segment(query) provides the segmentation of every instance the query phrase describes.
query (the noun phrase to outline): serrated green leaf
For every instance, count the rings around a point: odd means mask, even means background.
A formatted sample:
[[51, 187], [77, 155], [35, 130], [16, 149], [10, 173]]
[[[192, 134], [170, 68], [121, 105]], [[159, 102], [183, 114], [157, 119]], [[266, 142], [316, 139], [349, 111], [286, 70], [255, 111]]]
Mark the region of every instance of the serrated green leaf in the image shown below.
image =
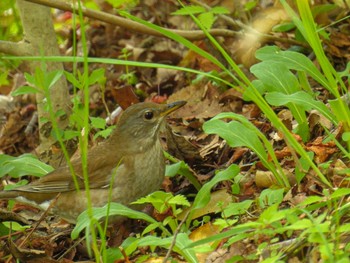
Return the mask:
[[91, 124], [93, 128], [100, 129], [104, 129], [106, 126], [106, 120], [102, 118], [98, 117], [90, 117]]
[[192, 15], [201, 13], [206, 12], [206, 9], [204, 7], [191, 5], [192, 6], [186, 6], [170, 14], [175, 15], [188, 15], [192, 14]]
[[177, 205], [188, 206], [189, 208], [190, 204], [186, 198], [186, 197], [180, 194], [179, 194], [175, 196], [168, 201], [169, 204]]
[[214, 15], [212, 12], [204, 12], [206, 13], [202, 13], [198, 15], [198, 19], [203, 26], [208, 30], [211, 29], [213, 24], [215, 20]]
[[228, 14], [231, 12], [225, 7], [221, 6], [218, 6], [214, 7], [209, 11], [215, 14]]
[[113, 131], [115, 127], [115, 124], [114, 126], [110, 126], [106, 129], [102, 130], [98, 132], [94, 135], [94, 139], [95, 139], [100, 136], [104, 138], [110, 137], [109, 136]]

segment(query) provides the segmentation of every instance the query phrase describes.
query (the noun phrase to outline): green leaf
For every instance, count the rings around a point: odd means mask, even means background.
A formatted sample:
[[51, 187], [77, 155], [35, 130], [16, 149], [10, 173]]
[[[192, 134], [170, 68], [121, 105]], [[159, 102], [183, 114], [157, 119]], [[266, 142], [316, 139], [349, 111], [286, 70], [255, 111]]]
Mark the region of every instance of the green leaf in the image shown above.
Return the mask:
[[[197, 263], [198, 261], [197, 257], [196, 257], [194, 249], [187, 248], [192, 244], [192, 243], [187, 234], [183, 233], [179, 233], [177, 236], [175, 245], [173, 249], [176, 252], [183, 256], [186, 260], [186, 262], [190, 262]], [[163, 238], [152, 236], [148, 236], [141, 238], [138, 244], [138, 246], [158, 246], [166, 248], [166, 249], [169, 248], [173, 241], [174, 237]]]
[[63, 131], [62, 139], [63, 138], [65, 140], [70, 140], [72, 139], [80, 136], [80, 132], [79, 131], [71, 130], [67, 130]]
[[226, 7], [220, 6], [216, 6], [212, 8], [211, 8], [210, 12], [212, 12], [214, 14], [229, 14], [230, 12]]
[[350, 141], [350, 132], [344, 132], [342, 135], [342, 140], [346, 142]]
[[256, 77], [264, 83], [267, 88], [268, 92], [277, 91], [281, 92], [285, 94], [290, 94], [299, 91], [299, 84], [297, 79], [295, 75], [291, 73], [289, 69], [281, 62], [269, 61], [264, 61], [259, 63], [252, 66], [250, 70]]
[[104, 129], [106, 126], [106, 120], [102, 118], [98, 117], [90, 117], [91, 124], [93, 128], [100, 129]]
[[22, 86], [18, 88], [12, 92], [11, 93], [12, 96], [16, 96], [26, 94], [35, 94], [40, 92], [40, 90], [34, 87], [28, 86]]
[[113, 131], [115, 127], [115, 125], [111, 126], [110, 126], [106, 129], [102, 130], [98, 132], [94, 135], [94, 139], [95, 139], [100, 136], [104, 138], [110, 137], [109, 136]]
[[53, 70], [55, 71], [48, 72], [47, 71], [45, 75], [44, 73], [45, 79], [45, 88], [49, 88], [48, 89], [52, 88], [53, 85], [60, 79], [63, 74], [63, 70]]
[[319, 111], [324, 116], [335, 124], [337, 123], [335, 117], [330, 111], [325, 104], [320, 101], [316, 101], [311, 95], [303, 91], [300, 91], [290, 95], [277, 92], [268, 93], [265, 98], [271, 105], [278, 106], [285, 105], [289, 103], [294, 103], [305, 110], [310, 110], [315, 109]]
[[24, 75], [27, 82], [33, 86], [35, 86], [36, 83], [35, 80], [34, 76], [33, 76], [30, 74], [26, 72], [25, 71]]
[[[107, 216], [111, 216], [118, 215], [123, 216], [134, 219], [138, 219], [143, 220], [147, 222], [153, 223], [157, 223], [157, 221], [143, 212], [136, 211], [121, 204], [117, 203], [111, 203], [108, 205], [103, 206], [105, 207], [92, 208], [93, 212], [94, 219], [99, 221]], [[77, 219], [77, 223], [71, 234], [72, 239], [78, 238], [81, 231], [90, 226], [90, 220], [89, 216], [88, 211], [85, 211], [79, 215]]]
[[229, 180], [230, 180], [236, 176], [239, 172], [239, 167], [236, 165], [232, 164], [226, 169], [222, 171], [219, 171], [210, 181], [203, 185], [201, 189], [197, 194], [192, 206], [192, 211], [196, 210], [194, 209], [199, 209], [207, 205], [210, 200], [211, 196], [210, 197], [211, 190], [216, 184], [222, 181]]
[[247, 200], [237, 203], [232, 203], [227, 206], [222, 213], [224, 218], [227, 218], [235, 215], [239, 215], [244, 214], [248, 211], [249, 207], [253, 204], [253, 200]]
[[311, 228], [313, 227], [313, 223], [308, 219], [304, 219], [306, 218], [302, 219], [301, 219], [290, 225], [285, 227], [285, 229], [294, 230], [302, 230], [306, 229]]
[[249, 148], [255, 152], [262, 161], [267, 161], [267, 154], [263, 145], [259, 139], [255, 131], [250, 129], [244, 125], [237, 121], [232, 121], [228, 123], [214, 118], [210, 120], [203, 124], [203, 129], [206, 133], [211, 134], [217, 134], [221, 137], [226, 140], [228, 144], [232, 147], [240, 147], [244, 146]]
[[[302, 182], [301, 181], [309, 170], [310, 169], [310, 165], [304, 157], [301, 157], [299, 160], [301, 168], [300, 166], [299, 168], [298, 164], [295, 168], [295, 176], [298, 183]], [[314, 152], [307, 152], [306, 154], [308, 155], [311, 160], [313, 160], [314, 154]]]
[[[340, 99], [327, 100], [330, 106], [338, 121], [341, 122], [348, 123], [348, 121], [347, 117], [350, 116], [350, 110], [346, 102], [344, 102], [344, 100], [340, 98]], [[344, 113], [345, 111], [345, 115]]]
[[[188, 165], [183, 161], [179, 161], [179, 162], [172, 164], [166, 166], [165, 176], [172, 177], [178, 174], [183, 176], [187, 178], [193, 185], [196, 189], [197, 190], [199, 191], [201, 187], [201, 185], [190, 169]], [[166, 158], [170, 159], [170, 155], [166, 153], [165, 152]]]
[[72, 84], [73, 84], [73, 86], [78, 88], [80, 89], [82, 85], [81, 84], [75, 77], [72, 73], [65, 71], [64, 73], [67, 80]]
[[95, 83], [99, 82], [105, 78], [105, 70], [104, 68], [101, 68], [94, 70], [89, 77], [89, 85], [91, 85]]
[[287, 23], [285, 23], [279, 24], [273, 27], [272, 30], [272, 31], [277, 32], [287, 32], [293, 29], [295, 29], [295, 24], [291, 22]]
[[332, 88], [329, 86], [329, 82], [326, 79], [312, 62], [311, 60], [304, 55], [296, 52], [290, 51], [281, 51], [278, 47], [274, 46], [267, 46], [260, 49], [256, 52], [256, 57], [260, 60], [270, 62], [280, 62], [286, 66], [287, 68], [306, 72], [318, 82], [323, 86], [332, 92]]
[[206, 9], [204, 7], [191, 5], [190, 6], [186, 6], [170, 14], [175, 15], [184, 15], [197, 14], [201, 13], [206, 12]]
[[12, 177], [17, 178], [26, 175], [31, 175], [40, 177], [54, 170], [52, 167], [40, 161], [34, 156], [30, 154], [24, 154], [18, 157], [14, 157], [2, 154], [0, 156], [0, 177], [8, 173]]
[[340, 189], [336, 189], [331, 195], [331, 198], [342, 198], [350, 194], [350, 188], [338, 188]]
[[161, 191], [156, 191], [146, 196], [141, 198], [136, 201], [132, 202], [132, 204], [143, 204], [148, 203], [152, 204], [159, 213], [164, 213], [171, 205], [175, 205], [190, 206], [190, 204], [187, 200], [183, 195], [178, 195], [174, 196], [172, 195], [174, 194]]
[[265, 209], [260, 215], [258, 222], [260, 222], [266, 225], [271, 224], [274, 222], [279, 221], [282, 219], [286, 219], [285, 218], [287, 214], [292, 212], [292, 210], [282, 210], [278, 211], [278, 206], [279, 204], [275, 203], [277, 204], [274, 204]]
[[27, 225], [25, 225], [23, 226], [16, 222], [10, 221], [12, 222], [8, 221], [4, 221], [6, 222], [2, 222], [3, 225], [8, 228], [12, 230], [10, 231], [16, 231], [14, 232], [20, 231], [20, 232], [24, 231], [29, 228], [31, 228], [31, 226]]
[[213, 24], [215, 20], [214, 15], [212, 12], [207, 12], [200, 14], [198, 17], [198, 19], [203, 26], [208, 30], [211, 29]]
[[270, 206], [274, 204], [279, 204], [283, 201], [283, 197], [284, 189], [266, 189], [262, 191], [259, 197], [259, 203], [261, 208], [265, 208], [266, 206]]

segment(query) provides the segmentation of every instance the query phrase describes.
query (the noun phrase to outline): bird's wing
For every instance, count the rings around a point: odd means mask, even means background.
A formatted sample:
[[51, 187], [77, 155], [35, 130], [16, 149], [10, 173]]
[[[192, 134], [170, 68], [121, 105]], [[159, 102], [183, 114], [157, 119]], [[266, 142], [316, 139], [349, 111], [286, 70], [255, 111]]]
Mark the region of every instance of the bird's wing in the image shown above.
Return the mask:
[[[107, 187], [111, 181], [113, 169], [123, 165], [120, 161], [122, 159], [115, 153], [111, 153], [107, 157], [103, 145], [98, 145], [92, 149], [88, 154], [88, 172], [90, 188], [102, 188]], [[28, 185], [19, 187], [15, 189], [16, 191], [48, 193], [55, 193], [71, 191], [76, 189], [73, 177], [68, 166], [64, 166], [60, 167], [36, 181]], [[72, 161], [72, 165], [74, 169], [76, 177], [76, 181], [80, 189], [85, 189], [82, 167], [80, 157]]]

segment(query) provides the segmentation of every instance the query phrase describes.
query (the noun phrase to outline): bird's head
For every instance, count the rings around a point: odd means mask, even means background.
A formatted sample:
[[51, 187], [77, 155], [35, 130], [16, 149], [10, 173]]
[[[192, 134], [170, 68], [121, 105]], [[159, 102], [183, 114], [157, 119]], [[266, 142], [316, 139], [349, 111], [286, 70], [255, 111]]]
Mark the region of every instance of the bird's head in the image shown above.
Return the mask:
[[159, 136], [159, 131], [167, 115], [186, 104], [186, 101], [179, 101], [169, 104], [158, 104], [150, 102], [138, 103], [128, 107], [122, 115], [121, 115], [117, 124], [117, 128], [112, 136], [118, 136], [119, 144], [123, 147], [130, 153], [135, 154], [143, 152], [154, 145]]

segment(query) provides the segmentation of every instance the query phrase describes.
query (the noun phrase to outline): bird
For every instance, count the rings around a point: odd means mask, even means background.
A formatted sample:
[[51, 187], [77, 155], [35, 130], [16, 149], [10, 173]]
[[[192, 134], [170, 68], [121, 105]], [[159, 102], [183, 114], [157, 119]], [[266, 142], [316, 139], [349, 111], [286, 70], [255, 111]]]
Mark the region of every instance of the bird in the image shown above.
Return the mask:
[[[133, 104], [122, 113], [115, 128], [107, 140], [89, 149], [87, 156], [87, 170], [92, 207], [101, 207], [107, 204], [109, 200], [113, 202], [117, 202], [127, 206], [132, 202], [159, 189], [163, 181], [165, 172], [165, 159], [160, 140], [160, 132], [164, 126], [166, 116], [186, 104], [185, 100], [166, 104], [158, 104], [151, 102], [144, 102]], [[11, 199], [34, 206], [43, 210], [50, 208], [51, 213], [60, 217], [70, 223], [75, 224], [80, 213], [87, 209], [87, 201], [83, 175], [82, 161], [79, 156], [71, 161], [80, 191], [77, 190], [68, 165], [61, 166], [41, 178], [26, 185], [10, 190], [0, 191], [0, 199]], [[109, 185], [113, 182], [112, 187]]]

